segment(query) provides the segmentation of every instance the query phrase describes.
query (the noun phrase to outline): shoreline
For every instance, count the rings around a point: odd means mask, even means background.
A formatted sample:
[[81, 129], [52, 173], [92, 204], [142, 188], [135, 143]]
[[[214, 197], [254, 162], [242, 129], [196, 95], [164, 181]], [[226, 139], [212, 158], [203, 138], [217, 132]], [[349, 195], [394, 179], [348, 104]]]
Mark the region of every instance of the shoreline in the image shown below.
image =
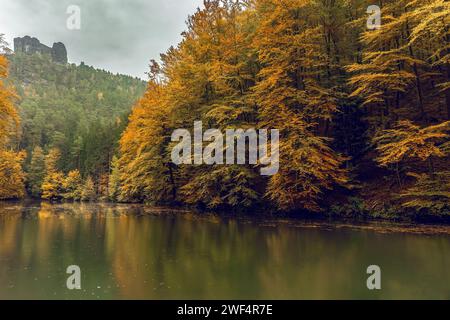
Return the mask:
[[269, 213], [260, 211], [236, 213], [236, 212], [203, 211], [191, 208], [179, 206], [155, 206], [139, 203], [90, 202], [52, 202], [44, 200], [0, 200], [0, 208], [11, 203], [14, 207], [19, 206], [24, 208], [41, 207], [42, 203], [50, 205], [57, 210], [63, 209], [68, 206], [91, 206], [101, 208], [113, 208], [130, 212], [125, 214], [132, 214], [174, 217], [174, 216], [187, 218], [200, 221], [209, 221], [217, 223], [232, 221], [238, 221], [242, 223], [252, 223], [262, 227], [275, 227], [284, 226], [302, 228], [320, 228], [326, 230], [340, 229], [373, 231], [379, 233], [403, 233], [433, 235], [439, 234], [446, 235], [450, 235], [450, 222], [448, 218], [437, 221], [435, 220], [414, 220], [403, 218], [394, 218], [390, 219], [377, 217], [356, 216], [352, 217], [342, 217], [324, 214], [315, 214]]

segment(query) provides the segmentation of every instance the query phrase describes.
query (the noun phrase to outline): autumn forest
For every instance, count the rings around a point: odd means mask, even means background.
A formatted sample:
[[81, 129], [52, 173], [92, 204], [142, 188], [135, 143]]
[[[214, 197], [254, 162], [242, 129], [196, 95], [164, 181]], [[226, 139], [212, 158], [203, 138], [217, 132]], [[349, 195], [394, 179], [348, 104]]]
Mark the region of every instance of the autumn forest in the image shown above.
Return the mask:
[[[12, 53], [0, 37], [0, 200], [35, 198], [51, 201], [104, 201], [192, 207], [204, 210], [243, 212], [252, 211], [328, 214], [338, 216], [399, 217], [450, 216], [450, 0], [205, 0], [204, 6], [188, 18], [181, 42], [168, 49], [160, 58], [149, 56], [148, 82], [81, 65], [55, 63], [43, 56]], [[175, 165], [171, 158], [173, 131], [180, 128], [192, 128], [194, 121], [202, 121], [205, 128], [278, 129], [280, 133], [279, 152], [279, 170], [274, 176], [260, 176], [260, 164]], [[381, 7], [381, 25], [368, 29], [368, 8], [371, 4]]]

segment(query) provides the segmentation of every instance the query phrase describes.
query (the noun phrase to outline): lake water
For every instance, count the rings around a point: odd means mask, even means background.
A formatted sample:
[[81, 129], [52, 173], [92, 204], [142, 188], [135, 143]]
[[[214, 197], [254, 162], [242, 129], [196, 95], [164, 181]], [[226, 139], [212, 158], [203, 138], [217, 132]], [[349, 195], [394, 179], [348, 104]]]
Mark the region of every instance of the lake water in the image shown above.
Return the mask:
[[[418, 299], [450, 299], [450, 227], [442, 226], [413, 227], [381, 223], [357, 226], [320, 222], [312, 222], [226, 218], [208, 214], [204, 215], [138, 206], [95, 204], [39, 204], [0, 203], [0, 299]], [[369, 291], [366, 285], [368, 265], [378, 265], [381, 269], [381, 290]], [[68, 290], [66, 268], [71, 265], [78, 265], [81, 269], [81, 290]]]

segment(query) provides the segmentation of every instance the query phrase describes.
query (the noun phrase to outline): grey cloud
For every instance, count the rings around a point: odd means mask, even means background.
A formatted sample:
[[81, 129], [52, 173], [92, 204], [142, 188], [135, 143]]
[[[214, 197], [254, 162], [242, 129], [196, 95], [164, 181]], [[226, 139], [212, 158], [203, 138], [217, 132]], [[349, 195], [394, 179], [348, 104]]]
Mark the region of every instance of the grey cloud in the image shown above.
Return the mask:
[[[201, 6], [203, 0], [1, 0], [3, 9], [0, 13], [0, 33], [5, 33], [8, 42], [12, 43], [13, 37], [28, 35], [36, 37], [48, 45], [60, 41], [66, 44], [70, 62], [79, 63], [83, 61], [87, 64], [112, 71], [142, 77], [147, 70], [149, 59], [156, 58], [170, 46], [177, 44], [181, 38], [180, 34], [185, 28], [185, 22], [188, 15], [194, 13], [197, 7]], [[81, 9], [81, 30], [67, 30], [66, 25], [67, 16], [66, 11], [69, 5], [78, 5]]]

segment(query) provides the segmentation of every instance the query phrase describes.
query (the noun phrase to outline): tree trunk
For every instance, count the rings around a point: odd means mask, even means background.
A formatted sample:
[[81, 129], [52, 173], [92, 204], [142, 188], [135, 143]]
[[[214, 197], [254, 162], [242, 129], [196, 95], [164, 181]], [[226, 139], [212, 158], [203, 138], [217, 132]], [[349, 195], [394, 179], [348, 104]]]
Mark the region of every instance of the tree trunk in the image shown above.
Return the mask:
[[173, 202], [176, 202], [177, 195], [177, 191], [174, 179], [172, 165], [171, 163], [168, 164], [170, 180], [172, 192]]
[[[446, 105], [447, 113], [447, 119], [450, 120], [450, 88], [448, 88], [445, 92]], [[450, 64], [448, 63], [447, 62], [446, 67], [447, 74], [446, 76], [447, 82], [450, 82]], [[450, 35], [447, 35], [446, 38], [446, 44], [449, 45], [450, 43]], [[447, 54], [450, 54], [450, 48], [447, 49]]]
[[[446, 104], [447, 110], [447, 119], [450, 120], [450, 88], [445, 91]], [[447, 64], [447, 81], [450, 82], [450, 64]]]
[[[412, 68], [413, 66], [413, 71], [415, 76], [416, 82], [417, 95], [418, 101], [418, 105], [421, 119], [426, 120], [428, 120], [427, 119], [424, 108], [422, 86], [420, 81], [420, 77], [417, 64], [413, 62]], [[407, 20], [406, 25], [406, 33], [408, 40], [410, 37], [410, 30], [409, 23]], [[415, 59], [415, 56], [413, 48], [411, 45], [408, 45], [409, 52], [411, 57]], [[405, 7], [405, 12], [406, 14], [407, 10]]]

